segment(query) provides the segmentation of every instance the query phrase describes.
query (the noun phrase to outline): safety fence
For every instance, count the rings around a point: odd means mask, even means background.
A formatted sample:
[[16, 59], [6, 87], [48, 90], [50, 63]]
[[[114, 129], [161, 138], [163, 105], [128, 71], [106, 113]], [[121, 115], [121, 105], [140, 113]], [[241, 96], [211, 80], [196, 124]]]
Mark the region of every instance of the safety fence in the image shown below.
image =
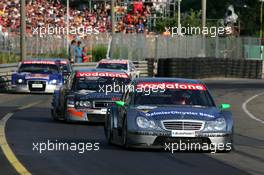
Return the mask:
[[[17, 71], [18, 63], [14, 63], [12, 64], [0, 64], [0, 91], [5, 91], [10, 89], [11, 81], [11, 74]], [[135, 61], [134, 63], [136, 67], [137, 71], [139, 71], [141, 77], [153, 76], [152, 71], [153, 73], [151, 65], [149, 65], [147, 61]], [[91, 62], [89, 63], [81, 63], [75, 64], [74, 63], [73, 68], [81, 68], [79, 67], [88, 68], [95, 68], [97, 63], [95, 62]]]
[[[261, 42], [260, 38], [246, 37], [215, 37], [189, 36], [174, 37], [166, 36], [158, 35], [160, 36], [149, 36], [137, 34], [138, 35], [132, 34], [131, 35], [125, 34], [116, 34], [112, 36], [111, 53], [111, 58], [127, 58], [133, 60], [141, 60], [147, 58], [165, 59], [168, 58], [184, 58], [201, 57], [222, 58], [245, 59], [261, 59]], [[262, 58], [264, 60], [264, 55], [263, 53]]]
[[[133, 34], [126, 34], [116, 33], [112, 37], [108, 34], [92, 35], [82, 39], [82, 45], [87, 47], [88, 51], [99, 45], [102, 45], [107, 48], [111, 39], [110, 56], [112, 58], [118, 58], [134, 60], [144, 60], [147, 58], [163, 59], [170, 58], [184, 58], [201, 57], [222, 58], [245, 59], [261, 59], [261, 43], [260, 38], [248, 37], [203, 37], [199, 35], [191, 36], [169, 36], [155, 35]], [[49, 57], [67, 57], [67, 39], [62, 37], [49, 36], [43, 37], [35, 36], [26, 38], [27, 48], [27, 57], [42, 57], [46, 55]], [[13, 54], [19, 54], [20, 47], [19, 36], [5, 37], [0, 37], [0, 53], [9, 53], [5, 56], [9, 57]], [[262, 51], [264, 52], [264, 46], [262, 46]], [[264, 54], [262, 55], [262, 59], [264, 60]]]
[[[34, 58], [39, 57], [67, 57], [67, 44], [69, 44], [66, 37], [62, 36], [55, 36], [52, 35], [43, 37], [38, 36], [26, 37], [26, 45], [27, 57], [31, 58], [34, 57]], [[20, 37], [18, 36], [6, 37], [0, 36], [0, 53], [6, 53], [5, 57], [9, 57], [11, 53], [11, 55], [18, 55], [20, 52]], [[87, 51], [90, 51], [95, 47], [99, 45], [107, 48], [109, 43], [110, 35], [108, 34], [101, 34], [99, 35], [89, 35], [85, 38], [84, 39], [78, 38], [76, 39], [81, 41], [83, 46], [87, 47]]]

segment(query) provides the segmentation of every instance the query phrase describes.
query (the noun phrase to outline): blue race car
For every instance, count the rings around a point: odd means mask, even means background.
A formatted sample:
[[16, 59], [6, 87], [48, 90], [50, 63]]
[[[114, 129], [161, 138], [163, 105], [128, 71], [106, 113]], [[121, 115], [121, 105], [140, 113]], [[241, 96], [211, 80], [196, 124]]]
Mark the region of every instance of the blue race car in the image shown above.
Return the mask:
[[[61, 86], [64, 82], [64, 70], [62, 70], [63, 65], [69, 65], [68, 61], [64, 60], [54, 60], [49, 59], [45, 60], [26, 60], [21, 62], [16, 73], [12, 74], [11, 85], [12, 89], [16, 92], [23, 93], [53, 93], [55, 89]], [[71, 69], [68, 70], [71, 71]], [[67, 75], [68, 77], [68, 72]]]
[[169, 149], [176, 149], [180, 149], [180, 144], [190, 145], [184, 148], [194, 149], [190, 151], [200, 150], [209, 151], [213, 149], [221, 151], [230, 151], [232, 148], [233, 124], [232, 113], [226, 110], [231, 106], [228, 104], [223, 104], [219, 107], [216, 106], [206, 86], [199, 81], [195, 80], [168, 78], [141, 78], [133, 81], [130, 88], [123, 96], [121, 101], [116, 101], [116, 105], [108, 108], [105, 124], [105, 134], [108, 142], [129, 147], [139, 147], [164, 148], [169, 147]]

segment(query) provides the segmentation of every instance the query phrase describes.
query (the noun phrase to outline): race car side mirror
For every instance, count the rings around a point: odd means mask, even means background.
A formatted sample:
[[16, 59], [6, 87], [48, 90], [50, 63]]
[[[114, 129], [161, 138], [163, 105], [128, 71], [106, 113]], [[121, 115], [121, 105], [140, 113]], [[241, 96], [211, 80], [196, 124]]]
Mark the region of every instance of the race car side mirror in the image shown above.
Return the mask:
[[226, 110], [230, 108], [232, 106], [229, 104], [221, 104], [220, 107], [221, 110]]
[[116, 105], [121, 107], [125, 106], [125, 102], [121, 101], [115, 101], [115, 103]]

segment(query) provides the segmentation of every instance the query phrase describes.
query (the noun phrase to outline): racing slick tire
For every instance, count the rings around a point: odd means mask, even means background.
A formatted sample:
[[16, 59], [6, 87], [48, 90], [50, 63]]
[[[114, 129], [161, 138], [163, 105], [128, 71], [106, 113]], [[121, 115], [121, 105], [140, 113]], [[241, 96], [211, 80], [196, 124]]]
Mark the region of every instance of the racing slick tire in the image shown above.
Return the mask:
[[125, 148], [129, 148], [129, 147], [127, 143], [127, 120], [125, 116], [123, 123], [122, 132], [122, 146]]
[[68, 124], [72, 123], [72, 122], [69, 118], [69, 116], [68, 118], [66, 114], [64, 114], [64, 118], [63, 116], [65, 122]]
[[51, 116], [52, 120], [58, 122], [56, 121], [60, 121], [59, 120], [55, 111], [53, 110], [55, 109], [51, 109]]
[[111, 115], [111, 114], [106, 117], [104, 129], [105, 135], [107, 139], [108, 144], [112, 144], [113, 132], [113, 119]]

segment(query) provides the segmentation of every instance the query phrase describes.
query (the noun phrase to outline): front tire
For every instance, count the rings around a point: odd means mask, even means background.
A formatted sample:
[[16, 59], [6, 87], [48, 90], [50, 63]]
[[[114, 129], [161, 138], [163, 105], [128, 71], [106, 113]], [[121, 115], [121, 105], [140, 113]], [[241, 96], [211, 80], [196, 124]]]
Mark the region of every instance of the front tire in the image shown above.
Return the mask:
[[53, 110], [55, 109], [51, 109], [51, 114], [52, 120], [58, 122], [56, 121], [60, 121], [59, 120], [57, 116], [57, 113]]
[[107, 117], [105, 122], [104, 131], [105, 129], [105, 134], [108, 144], [112, 144], [113, 132], [113, 124], [111, 115], [110, 115], [108, 116]]
[[122, 135], [122, 143], [123, 147], [128, 148], [127, 139], [127, 119], [125, 118], [123, 122]]

